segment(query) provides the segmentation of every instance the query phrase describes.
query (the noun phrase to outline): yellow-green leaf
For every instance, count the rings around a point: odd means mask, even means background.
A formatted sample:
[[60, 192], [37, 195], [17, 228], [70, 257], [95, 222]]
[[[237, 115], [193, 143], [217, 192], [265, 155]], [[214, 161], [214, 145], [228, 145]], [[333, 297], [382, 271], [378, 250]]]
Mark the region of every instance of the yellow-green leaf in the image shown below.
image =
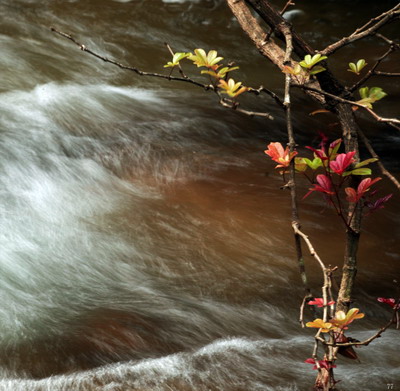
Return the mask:
[[379, 160], [376, 158], [370, 158], [365, 160], [361, 162], [360, 162], [357, 164], [355, 166], [356, 169], [377, 161]]

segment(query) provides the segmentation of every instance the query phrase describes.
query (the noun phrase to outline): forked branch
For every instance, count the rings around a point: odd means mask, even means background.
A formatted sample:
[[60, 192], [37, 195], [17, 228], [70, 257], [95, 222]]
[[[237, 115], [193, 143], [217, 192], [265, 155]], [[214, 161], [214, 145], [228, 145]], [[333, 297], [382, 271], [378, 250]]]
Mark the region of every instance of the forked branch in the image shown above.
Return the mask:
[[381, 28], [393, 20], [400, 17], [400, 4], [397, 4], [396, 6], [389, 10], [374, 18], [373, 18], [364, 25], [356, 30], [350, 35], [341, 39], [338, 41], [328, 46], [324, 49], [318, 52], [324, 55], [330, 55], [345, 46], [349, 44], [374, 34]]
[[[64, 32], [60, 31], [53, 27], [51, 27], [51, 31], [71, 41], [83, 51], [103, 61], [114, 65], [122, 69], [134, 72], [141, 76], [146, 76], [160, 78], [172, 81], [186, 82], [202, 88], [207, 91], [214, 91], [220, 97], [219, 102], [223, 107], [231, 109], [251, 117], [256, 116], [267, 118], [271, 120], [274, 119], [272, 115], [266, 112], [256, 112], [242, 109], [237, 106], [239, 106], [236, 102], [232, 103], [228, 103], [226, 100], [221, 98], [218, 92], [218, 88], [211, 83], [209, 84], [201, 83], [187, 76], [183, 71], [179, 63], [178, 66], [179, 71], [182, 77], [177, 77], [175, 76], [143, 71], [133, 66], [128, 66], [104, 56], [91, 50], [85, 45], [78, 41], [71, 35]], [[268, 92], [275, 100], [278, 104], [282, 104], [277, 96], [266, 89], [262, 88], [258, 92]], [[167, 42], [165, 44], [168, 50], [173, 56], [174, 52]], [[253, 92], [259, 90], [249, 89]]]

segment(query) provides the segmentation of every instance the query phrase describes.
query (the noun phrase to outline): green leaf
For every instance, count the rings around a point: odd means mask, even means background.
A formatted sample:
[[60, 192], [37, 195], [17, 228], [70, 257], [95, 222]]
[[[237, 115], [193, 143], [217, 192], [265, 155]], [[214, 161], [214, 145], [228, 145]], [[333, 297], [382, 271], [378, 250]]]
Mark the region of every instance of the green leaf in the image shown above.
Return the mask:
[[307, 63], [305, 64], [311, 64], [312, 60], [312, 59], [311, 55], [307, 55], [304, 57], [304, 61]]
[[[299, 63], [303, 68], [310, 69], [319, 62], [324, 60], [328, 58], [327, 57], [320, 54], [315, 54], [312, 58], [311, 55], [307, 55], [303, 58], [305, 59]], [[321, 72], [322, 70], [318, 71]]]
[[309, 63], [304, 62], [306, 61], [302, 61], [298, 63], [302, 66], [302, 67], [307, 69], [310, 68], [308, 64]]
[[377, 87], [372, 87], [369, 92], [369, 96], [370, 98], [375, 99], [375, 101], [379, 100], [383, 98], [388, 95], [381, 89], [383, 88]]
[[372, 109], [372, 103], [373, 103], [383, 98], [388, 95], [379, 87], [374, 87], [370, 88], [368, 87], [364, 87], [359, 89], [359, 92], [362, 99], [361, 100], [356, 102], [357, 103], [364, 105], [369, 108]]
[[358, 75], [359, 75], [362, 69], [367, 65], [364, 59], [359, 59], [356, 64], [354, 63], [349, 63], [349, 67], [348, 71], [350, 71]]
[[321, 66], [315, 66], [315, 68], [314, 66], [310, 72], [310, 75], [314, 75], [318, 73], [322, 72], [326, 70], [327, 69]]
[[[305, 161], [306, 159], [307, 158], [295, 157], [295, 167], [296, 171], [301, 172], [305, 172], [307, 168], [307, 165]], [[309, 160], [308, 158], [307, 160]]]
[[314, 158], [312, 162], [310, 159], [305, 158], [304, 160], [309, 167], [313, 170], [317, 170], [316, 169], [322, 166], [322, 160], [319, 158]]
[[357, 73], [357, 69], [356, 64], [352, 63], [349, 63], [349, 68], [351, 68], [347, 70], [354, 73]]
[[365, 99], [369, 97], [369, 87], [364, 87], [359, 89], [359, 93], [362, 99]]
[[357, 103], [361, 105], [365, 106], [370, 109], [374, 108], [373, 107], [371, 103], [371, 99], [369, 98], [364, 98], [364, 99], [354, 102]]
[[349, 172], [349, 175], [371, 175], [371, 173], [372, 173], [370, 168], [357, 168]]
[[173, 57], [172, 61], [171, 61], [164, 65], [164, 68], [170, 67], [174, 67], [180, 64], [178, 63], [183, 59], [190, 56], [192, 54], [190, 53], [178, 52], [174, 54]]
[[195, 55], [191, 53], [187, 56], [189, 60], [193, 61], [194, 65], [197, 65], [197, 67], [204, 67], [211, 68], [215, 71], [219, 66], [217, 63], [224, 59], [222, 58], [224, 57], [218, 57], [217, 51], [213, 50], [209, 51], [207, 55], [204, 49], [199, 48], [194, 50]]
[[355, 165], [355, 169], [357, 169], [364, 166], [377, 161], [379, 160], [376, 158], [369, 158], [371, 159], [367, 159]]
[[358, 74], [366, 65], [366, 63], [364, 59], [359, 59], [361, 60], [358, 60], [357, 64], [357, 68]]

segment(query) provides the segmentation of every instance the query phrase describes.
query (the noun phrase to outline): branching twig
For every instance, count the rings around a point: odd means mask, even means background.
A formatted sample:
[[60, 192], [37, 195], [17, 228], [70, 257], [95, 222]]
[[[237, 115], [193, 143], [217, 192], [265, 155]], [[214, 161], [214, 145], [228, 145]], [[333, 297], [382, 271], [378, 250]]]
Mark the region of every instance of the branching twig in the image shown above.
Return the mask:
[[386, 176], [397, 188], [400, 192], [400, 184], [398, 180], [387, 170], [381, 161], [379, 157], [373, 148], [367, 137], [365, 136], [364, 132], [360, 129], [358, 129], [358, 134], [360, 138], [369, 152], [372, 157], [378, 159], [377, 164], [382, 174]]
[[349, 89], [350, 92], [353, 92], [366, 82], [370, 78], [374, 75], [378, 75], [376, 69], [385, 58], [389, 56], [392, 52], [396, 50], [394, 46], [390, 46], [390, 47], [375, 63], [372, 68], [368, 71], [366, 75], [357, 82], [351, 87]]
[[395, 46], [397, 48], [395, 49], [400, 49], [400, 44], [388, 38], [380, 33], [376, 33], [375, 36], [381, 39], [391, 46]]
[[277, 94], [270, 90], [262, 86], [260, 86], [260, 87], [256, 89], [254, 88], [249, 88], [248, 92], [257, 94], [258, 95], [262, 92], [266, 93], [268, 95], [273, 98], [278, 105], [283, 109], [285, 108], [283, 101], [281, 100]]
[[229, 103], [225, 101], [227, 100], [221, 99], [220, 98], [219, 102], [223, 107], [235, 110], [236, 111], [251, 117], [257, 116], [266, 118], [271, 120], [275, 119], [274, 118], [271, 114], [262, 112], [258, 112], [250, 111], [239, 108], [237, 103]]
[[365, 346], [369, 345], [372, 341], [380, 337], [382, 333], [386, 331], [392, 324], [396, 323], [396, 314], [398, 313], [398, 309], [395, 308], [393, 311], [393, 314], [390, 320], [384, 327], [380, 328], [378, 332], [373, 335], [369, 338], [363, 341], [357, 341], [338, 343], [340, 342], [333, 342], [321, 341], [324, 345], [329, 346], [341, 347], [354, 346]]
[[[280, 12], [280, 15], [284, 16], [283, 15], [287, 10], [290, 6], [295, 5], [295, 4], [292, 0], [288, 0], [287, 2]], [[274, 31], [273, 27], [272, 29], [271, 27], [265, 38], [265, 41], [267, 41], [269, 40], [271, 36]]]
[[141, 76], [148, 76], [160, 78], [168, 80], [179, 81], [193, 84], [206, 90], [215, 90], [214, 86], [210, 84], [206, 84], [200, 83], [196, 81], [186, 77], [177, 77], [155, 73], [142, 71], [135, 67], [125, 65], [94, 52], [86, 46], [78, 41], [69, 34], [62, 32], [58, 30], [51, 26], [51, 31], [52, 31], [65, 38], [71, 41], [76, 45], [83, 51], [107, 63], [110, 63], [117, 66], [122, 69], [132, 71], [136, 73]]
[[[272, 120], [274, 119], [272, 115], [268, 113], [250, 111], [239, 108], [237, 104], [230, 105], [223, 100], [218, 93], [217, 88], [212, 84], [204, 84], [196, 81], [188, 77], [183, 71], [179, 64], [179, 70], [182, 76], [183, 77], [176, 77], [169, 75], [165, 75], [157, 73], [142, 71], [135, 67], [125, 65], [94, 52], [86, 46], [78, 41], [69, 34], [60, 31], [51, 26], [51, 30], [61, 36], [71, 41], [83, 51], [107, 63], [110, 63], [117, 66], [122, 69], [132, 71], [141, 76], [147, 76], [160, 78], [168, 80], [184, 82], [190, 83], [199, 87], [216, 92], [220, 98], [219, 103], [223, 106], [249, 116], [260, 116]], [[272, 96], [280, 106], [282, 104], [277, 95], [266, 89], [262, 88], [261, 90], [250, 89], [254, 91], [265, 92]], [[165, 44], [172, 55], [174, 55], [173, 49], [166, 43]]]
[[317, 93], [330, 98], [339, 102], [348, 104], [354, 106], [359, 107], [365, 110], [379, 122], [387, 123], [398, 130], [400, 130], [400, 127], [395, 124], [400, 124], [400, 120], [396, 118], [389, 118], [381, 117], [372, 110], [364, 105], [347, 99], [341, 97], [315, 88], [302, 85], [298, 85], [296, 84], [292, 86]]
[[[181, 74], [183, 78], [188, 79], [188, 78], [184, 72], [179, 62], [178, 63], [179, 73]], [[173, 57], [175, 53], [174, 52], [170, 46], [166, 41], [165, 43], [164, 43], [171, 54]]]
[[339, 49], [351, 43], [366, 37], [374, 34], [379, 29], [385, 25], [390, 21], [400, 16], [400, 4], [397, 4], [396, 6], [386, 12], [383, 13], [377, 17], [373, 18], [364, 25], [356, 30], [350, 35], [341, 39], [338, 41], [328, 46], [324, 49], [318, 52], [324, 55], [329, 55], [335, 52]]

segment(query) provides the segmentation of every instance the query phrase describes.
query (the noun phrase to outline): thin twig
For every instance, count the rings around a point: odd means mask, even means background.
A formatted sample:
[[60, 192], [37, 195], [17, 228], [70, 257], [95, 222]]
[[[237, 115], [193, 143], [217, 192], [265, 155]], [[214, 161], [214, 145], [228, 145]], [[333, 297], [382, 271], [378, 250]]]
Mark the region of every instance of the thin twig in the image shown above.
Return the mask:
[[395, 309], [393, 313], [392, 317], [388, 323], [383, 327], [379, 329], [379, 331], [369, 338], [363, 341], [358, 341], [341, 343], [335, 342], [323, 342], [325, 345], [330, 346], [340, 347], [353, 346], [365, 346], [369, 345], [372, 341], [380, 337], [382, 333], [386, 331], [392, 324], [396, 323], [396, 316], [398, 309], [397, 310]]
[[299, 322], [302, 328], [305, 328], [304, 319], [304, 311], [305, 305], [307, 301], [308, 298], [309, 300], [309, 296], [307, 295], [305, 295], [303, 299], [300, 307], [300, 311]]
[[250, 86], [248, 92], [258, 95], [262, 92], [263, 92], [272, 97], [279, 106], [284, 109], [284, 104], [277, 94], [272, 91], [268, 89], [263, 86], [258, 87], [260, 88], [251, 88]]
[[323, 271], [327, 269], [325, 265], [314, 248], [308, 236], [301, 231], [299, 226], [295, 223], [292, 223], [292, 227], [295, 233], [302, 237], [304, 241], [307, 245], [311, 256], [312, 256], [316, 259], [320, 266]]
[[394, 46], [390, 46], [390, 47], [375, 63], [372, 68], [368, 71], [366, 75], [357, 82], [351, 87], [349, 89], [350, 92], [354, 92], [357, 89], [362, 85], [374, 75], [376, 75], [376, 69], [385, 58], [389, 56], [392, 52], [396, 50]]
[[[188, 79], [187, 75], [184, 72], [182, 68], [180, 63], [178, 62], [179, 73], [181, 74], [183, 78]], [[171, 54], [173, 57], [175, 53], [174, 52], [170, 46], [166, 41], [165, 43], [164, 43]]]
[[200, 83], [196, 81], [186, 77], [177, 77], [156, 73], [142, 71], [135, 67], [125, 65], [94, 52], [86, 46], [78, 41], [69, 34], [62, 32], [58, 30], [51, 26], [51, 31], [52, 31], [65, 38], [71, 41], [76, 45], [83, 51], [107, 63], [110, 63], [117, 66], [122, 69], [132, 71], [136, 73], [141, 76], [148, 76], [160, 78], [168, 80], [179, 81], [193, 84], [206, 90], [215, 90], [215, 87], [213, 85]]
[[358, 134], [360, 138], [369, 152], [371, 156], [372, 157], [379, 160], [377, 160], [377, 164], [382, 174], [386, 176], [397, 188], [400, 192], [400, 184], [398, 180], [387, 170], [381, 161], [378, 155], [373, 148], [369, 140], [365, 135], [363, 131], [359, 128], [358, 130]]
[[374, 34], [379, 29], [385, 25], [390, 21], [400, 16], [400, 4], [397, 4], [396, 6], [389, 10], [374, 18], [373, 18], [364, 25], [356, 30], [350, 35], [341, 39], [338, 41], [328, 46], [324, 49], [318, 52], [324, 55], [329, 55], [335, 52], [339, 49], [351, 43], [366, 37]]
[[400, 77], [400, 73], [395, 73], [380, 71], [375, 71], [375, 74], [380, 76], [389, 77]]
[[228, 108], [246, 115], [252, 117], [257, 116], [267, 118], [271, 120], [275, 119], [274, 118], [271, 114], [264, 112], [258, 112], [250, 111], [239, 108], [237, 103], [227, 103], [224, 99], [220, 99], [219, 102], [223, 107]]
[[400, 44], [388, 38], [380, 33], [376, 33], [375, 36], [381, 39], [387, 43], [388, 44], [392, 46], [394, 46], [398, 49], [400, 49]]
[[[86, 46], [78, 41], [69, 34], [60, 31], [51, 26], [51, 30], [61, 36], [71, 41], [83, 51], [103, 61], [117, 66], [122, 69], [132, 71], [141, 76], [148, 76], [166, 79], [167, 80], [186, 82], [190, 83], [208, 90], [214, 91], [219, 97], [219, 103], [223, 106], [244, 114], [250, 116], [259, 116], [273, 120], [274, 118], [271, 114], [264, 112], [258, 112], [250, 111], [238, 108], [238, 104], [229, 104], [224, 101], [219, 94], [216, 86], [212, 84], [203, 84], [192, 79], [185, 75], [179, 64], [180, 74], [181, 72], [182, 77], [175, 77], [170, 75], [165, 75], [157, 73], [147, 72], [140, 70], [136, 67], [124, 65], [116, 61], [103, 56], [94, 52]], [[279, 98], [269, 90], [262, 88], [259, 92], [265, 92], [271, 95], [280, 106], [281, 104]], [[165, 44], [172, 55], [174, 55], [172, 48], [166, 43]]]
[[[283, 16], [283, 15], [290, 6], [295, 5], [295, 4], [292, 0], [288, 0], [284, 7], [283, 6], [282, 10], [278, 13]], [[274, 31], [273, 27], [272, 29], [271, 27], [267, 34], [265, 38], [265, 41], [267, 41], [269, 40], [271, 36]]]
[[400, 120], [396, 118], [389, 118], [381, 117], [372, 110], [364, 105], [344, 98], [338, 96], [333, 94], [331, 94], [321, 90], [303, 85], [293, 84], [294, 87], [314, 92], [330, 98], [339, 102], [345, 103], [354, 106], [359, 107], [365, 110], [379, 122], [387, 123], [398, 130], [400, 130], [400, 127], [395, 124], [400, 124]]
[[[286, 122], [289, 150], [290, 154], [294, 153], [296, 146], [291, 115], [291, 101], [290, 97], [291, 79], [291, 75], [286, 73], [285, 78], [284, 106], [286, 117]], [[294, 159], [292, 159], [289, 168], [289, 172], [290, 178], [288, 184], [290, 189], [291, 201], [292, 221], [300, 228], [300, 222], [297, 203], [297, 191], [295, 179], [295, 174]], [[311, 291], [308, 284], [302, 249], [300, 236], [295, 232], [294, 233], [295, 246], [299, 270], [306, 293], [310, 298], [311, 294]], [[289, 64], [291, 61], [291, 57], [293, 49], [292, 35], [291, 32], [290, 27], [287, 23], [282, 29], [285, 36], [286, 43], [286, 47], [284, 59], [284, 64]]]

